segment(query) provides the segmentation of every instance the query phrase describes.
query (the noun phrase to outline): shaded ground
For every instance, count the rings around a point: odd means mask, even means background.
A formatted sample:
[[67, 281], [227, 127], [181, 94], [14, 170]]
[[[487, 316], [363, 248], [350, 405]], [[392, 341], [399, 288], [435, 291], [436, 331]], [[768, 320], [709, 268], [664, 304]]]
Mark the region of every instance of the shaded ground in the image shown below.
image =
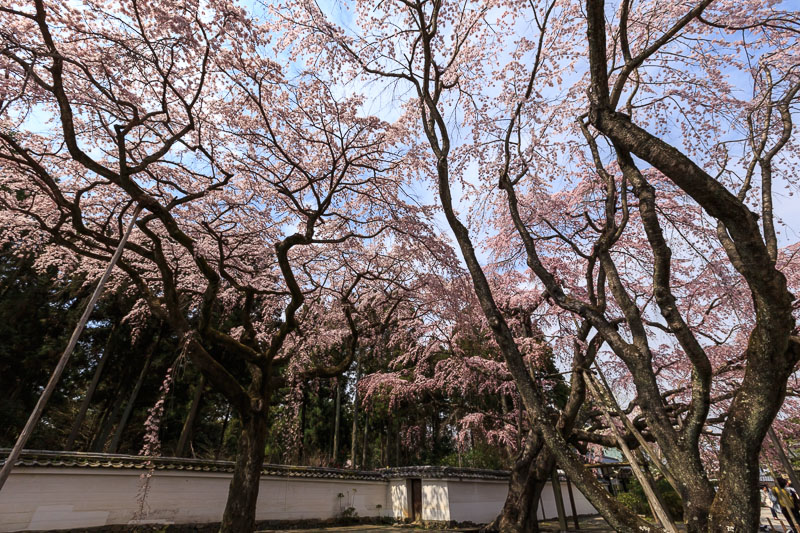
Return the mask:
[[[427, 532], [446, 533], [450, 532], [467, 533], [477, 532], [477, 528], [435, 529], [426, 529], [404, 526], [356, 525], [358, 526], [333, 527], [321, 529], [289, 530], [276, 529], [272, 530], [264, 530], [258, 533], [310, 533], [314, 532], [339, 533], [355, 532], [360, 533], [423, 533]], [[568, 533], [588, 531], [595, 533], [609, 533], [614, 532], [600, 516], [594, 517], [581, 517], [579, 521], [579, 529], [575, 529], [574, 521], [569, 517], [568, 521]], [[773, 531], [782, 533], [790, 530], [783, 521], [775, 520], [768, 509], [762, 508], [761, 525], [772, 525]], [[542, 532], [555, 532], [559, 531], [557, 519], [540, 522], [540, 528]]]
[[[567, 523], [568, 529], [566, 530], [570, 532], [577, 531], [590, 531], [595, 533], [602, 532], [611, 532], [613, 531], [601, 517], [598, 516], [594, 517], [580, 517], [579, 522], [580, 530], [575, 529], [575, 525], [572, 518], [568, 518]], [[547, 520], [549, 521], [540, 522], [540, 530], [543, 532], [548, 532], [559, 531], [557, 520]]]
[[771, 526], [773, 531], [778, 532], [786, 532], [790, 530], [790, 528], [781, 514], [779, 512], [779, 519], [773, 518], [771, 512], [766, 508], [762, 506], [761, 519], [761, 524], [764, 525]]
[[371, 525], [368, 524], [364, 525], [360, 525], [336, 527], [332, 527], [321, 529], [310, 529], [300, 530], [296, 529], [290, 530], [285, 529], [261, 530], [255, 533], [314, 533], [318, 532], [333, 533], [346, 533], [350, 532], [365, 533], [415, 533], [432, 532], [441, 533], [456, 532], [460, 533], [477, 532], [477, 528], [435, 529], [424, 529], [411, 526], [389, 526]]
[[[469, 533], [477, 532], [478, 528], [428, 529], [417, 528], [412, 526], [389, 526], [367, 525], [357, 525], [355, 526], [333, 527], [321, 529], [290, 530], [282, 529], [262, 530], [257, 533], [316, 533], [320, 532], [331, 533], [347, 533], [351, 532], [360, 533]], [[595, 533], [612, 531], [601, 517], [581, 517], [579, 523], [581, 531], [589, 531]], [[547, 521], [539, 523], [542, 532], [558, 531], [558, 521]], [[567, 524], [570, 528], [574, 528], [574, 523], [571, 518]], [[572, 529], [567, 531], [577, 531]]]
[[432, 532], [441, 533], [456, 532], [460, 533], [477, 532], [478, 528], [432, 529], [424, 529], [411, 526], [392, 526], [368, 525], [360, 525], [336, 527], [332, 527], [321, 529], [289, 530], [283, 529], [265, 530], [261, 530], [255, 533], [314, 533], [318, 532], [333, 533], [347, 533], [351, 532], [364, 533], [417, 533]]

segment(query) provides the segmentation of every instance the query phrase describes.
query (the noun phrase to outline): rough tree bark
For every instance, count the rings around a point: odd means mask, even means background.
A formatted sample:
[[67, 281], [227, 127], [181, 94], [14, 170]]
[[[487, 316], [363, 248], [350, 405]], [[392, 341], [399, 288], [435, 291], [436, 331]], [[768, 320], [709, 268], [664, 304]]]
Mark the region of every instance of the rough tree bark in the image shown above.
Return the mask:
[[[635, 359], [625, 361], [634, 377], [642, 407], [647, 414], [651, 429], [668, 459], [670, 468], [681, 485], [688, 531], [755, 531], [758, 526], [760, 509], [757, 491], [759, 476], [758, 458], [764, 438], [784, 398], [786, 382], [800, 357], [800, 343], [793, 337], [792, 296], [788, 291], [785, 276], [775, 268], [775, 248], [768, 234], [766, 244], [758, 224], [758, 218], [745, 203], [678, 149], [651, 134], [615, 109], [628, 77], [650, 56], [702, 13], [711, 0], [703, 0], [633, 58], [627, 49], [625, 64], [616, 76], [613, 91], [609, 90], [605, 18], [607, 14], [603, 0], [587, 0], [586, 4], [591, 82], [589, 122], [613, 143], [619, 155], [632, 154], [653, 166], [691, 197], [707, 214], [718, 221], [718, 237], [732, 265], [746, 281], [753, 299], [756, 321], [744, 354], [746, 372], [728, 410], [720, 441], [718, 490], [713, 490], [698, 459], [697, 439], [708, 413], [709, 368], [702, 350], [692, 346], [692, 337], [681, 338], [686, 329], [676, 311], [666, 276], [655, 295], [662, 314], [692, 360], [694, 368], [692, 410], [686, 418], [690, 433], [683, 432], [678, 440], [671, 438], [676, 432], [658, 420], [659, 400], [652, 394], [658, 390], [650, 365], [638, 365]], [[657, 263], [663, 262], [662, 274], [668, 276], [669, 249], [664, 247], [655, 225], [647, 222], [648, 212], [642, 208], [642, 216]], [[647, 207], [650, 188], [642, 183], [640, 205]]]
[[220, 529], [220, 533], [239, 533], [250, 532], [255, 529], [255, 512], [259, 489], [259, 485], [264, 462], [265, 450], [264, 444], [268, 427], [267, 419], [259, 413], [250, 413], [242, 418], [242, 428], [239, 437], [233, 478], [230, 485], [228, 497]]
[[542, 459], [552, 466], [554, 462], [551, 455], [543, 448], [543, 441], [536, 431], [531, 430], [525, 441], [525, 446], [517, 458], [511, 472], [511, 478], [509, 482], [509, 491], [501, 513], [494, 521], [486, 526], [482, 531], [508, 533], [525, 533], [538, 531], [537, 511], [539, 498], [550, 472], [543, 476], [538, 467]]

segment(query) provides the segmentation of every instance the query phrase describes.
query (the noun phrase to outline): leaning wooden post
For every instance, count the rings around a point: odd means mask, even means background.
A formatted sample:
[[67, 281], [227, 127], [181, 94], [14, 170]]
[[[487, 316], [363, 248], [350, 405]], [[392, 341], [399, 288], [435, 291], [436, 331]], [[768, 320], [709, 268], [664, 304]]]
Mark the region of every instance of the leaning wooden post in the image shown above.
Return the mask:
[[601, 381], [598, 386], [602, 385], [606, 397], [625, 426], [628, 431], [632, 433], [641, 447], [650, 457], [654, 465], [663, 475], [677, 493], [681, 493], [676, 480], [667, 465], [662, 462], [658, 454], [654, 451], [641, 433], [623, 412], [612, 393], [609, 385], [601, 369], [595, 362], [595, 366]]
[[796, 490], [800, 490], [800, 482], [786, 454], [781, 441], [771, 425], [768, 430], [768, 434], [772, 443], [776, 450], [779, 459], [783, 468], [790, 480], [793, 488]]
[[567, 475], [566, 482], [567, 488], [574, 525], [576, 530], [580, 530], [579, 520], [576, 508], [572, 486], [569, 478]]
[[551, 480], [559, 525], [559, 531], [567, 531], [567, 524], [560, 482], [557, 466], [555, 466], [551, 474]]
[[0, 489], [1, 491], [13, 468], [42, 413], [57, 384], [96, 303], [115, 265], [122, 254], [126, 243], [131, 233], [136, 220], [142, 207], [138, 206], [134, 210], [131, 220], [114, 253], [105, 271], [93, 293], [79, 321], [74, 330], [67, 346], [64, 351], [45, 388], [20, 435], [10, 453], [7, 457], [0, 473]]
[[614, 423], [605, 401], [595, 386], [594, 376], [587, 370], [585, 374], [587, 386], [592, 394], [597, 399], [605, 419], [615, 438], [622, 452], [628, 461], [634, 474], [640, 483], [644, 491], [651, 508], [659, 521], [668, 533], [679, 533], [676, 526], [662, 504], [656, 491], [649, 481], [648, 477], [643, 471], [639, 465], [637, 459], [628, 446]]

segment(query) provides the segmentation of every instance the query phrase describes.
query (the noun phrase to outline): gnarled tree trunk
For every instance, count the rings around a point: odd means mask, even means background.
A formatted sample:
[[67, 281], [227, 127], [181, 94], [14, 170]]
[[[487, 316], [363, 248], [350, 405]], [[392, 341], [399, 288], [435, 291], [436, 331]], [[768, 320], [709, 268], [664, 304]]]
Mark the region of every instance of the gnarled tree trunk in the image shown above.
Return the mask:
[[549, 463], [551, 471], [553, 466], [552, 455], [547, 452], [539, 435], [532, 430], [526, 439], [525, 446], [518, 457], [512, 470], [508, 494], [503, 508], [499, 516], [482, 530], [486, 532], [521, 533], [538, 532], [537, 510], [542, 491], [549, 476], [549, 471], [542, 474], [540, 470], [541, 463]]
[[255, 524], [256, 507], [259, 490], [259, 484], [265, 456], [265, 444], [268, 425], [266, 418], [262, 413], [250, 413], [242, 417], [242, 428], [239, 439], [233, 478], [230, 485], [227, 502], [220, 529], [220, 533], [248, 533], [254, 530]]

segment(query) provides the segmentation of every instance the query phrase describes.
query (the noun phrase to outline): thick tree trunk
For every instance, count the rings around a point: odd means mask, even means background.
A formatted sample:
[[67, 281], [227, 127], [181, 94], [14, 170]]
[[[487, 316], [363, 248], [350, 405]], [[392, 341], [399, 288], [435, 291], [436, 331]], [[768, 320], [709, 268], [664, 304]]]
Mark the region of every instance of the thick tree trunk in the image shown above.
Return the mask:
[[73, 449], [74, 444], [84, 420], [87, 411], [97, 387], [105, 365], [108, 360], [111, 353], [111, 343], [116, 327], [115, 323], [110, 332], [105, 344], [102, 355], [95, 370], [92, 380], [79, 409], [79, 411], [73, 424], [65, 446], [65, 450], [69, 451]]
[[541, 438], [532, 430], [526, 439], [524, 447], [517, 458], [511, 473], [507, 497], [500, 515], [482, 530], [486, 532], [520, 533], [538, 532], [538, 523], [536, 518], [539, 496], [546, 480], [536, 479], [536, 464], [543, 450], [543, 443]]
[[[759, 457], [763, 440], [784, 398], [786, 380], [794, 366], [798, 354], [785, 350], [785, 358], [768, 358], [763, 356], [771, 352], [768, 346], [759, 346], [759, 340], [753, 340], [759, 332], [757, 328], [751, 336], [750, 349], [759, 350], [760, 358], [751, 357], [742, 385], [728, 412], [728, 417], [720, 441], [719, 468], [720, 474], [719, 487], [711, 509], [709, 530], [713, 532], [740, 531], [757, 531], [760, 514], [760, 505], [758, 492], [759, 474]], [[780, 361], [782, 368], [775, 361]]]
[[200, 403], [205, 385], [205, 378], [201, 374], [199, 382], [196, 386], [192, 400], [190, 405], [190, 409], [185, 420], [176, 448], [175, 455], [179, 457], [183, 456], [186, 444], [189, 441], [199, 408]]
[[228, 497], [219, 533], [251, 533], [255, 527], [255, 518], [260, 479], [264, 461], [265, 449], [265, 444], [268, 426], [266, 418], [262, 412], [243, 416], [241, 431], [237, 451], [233, 477], [229, 489]]

